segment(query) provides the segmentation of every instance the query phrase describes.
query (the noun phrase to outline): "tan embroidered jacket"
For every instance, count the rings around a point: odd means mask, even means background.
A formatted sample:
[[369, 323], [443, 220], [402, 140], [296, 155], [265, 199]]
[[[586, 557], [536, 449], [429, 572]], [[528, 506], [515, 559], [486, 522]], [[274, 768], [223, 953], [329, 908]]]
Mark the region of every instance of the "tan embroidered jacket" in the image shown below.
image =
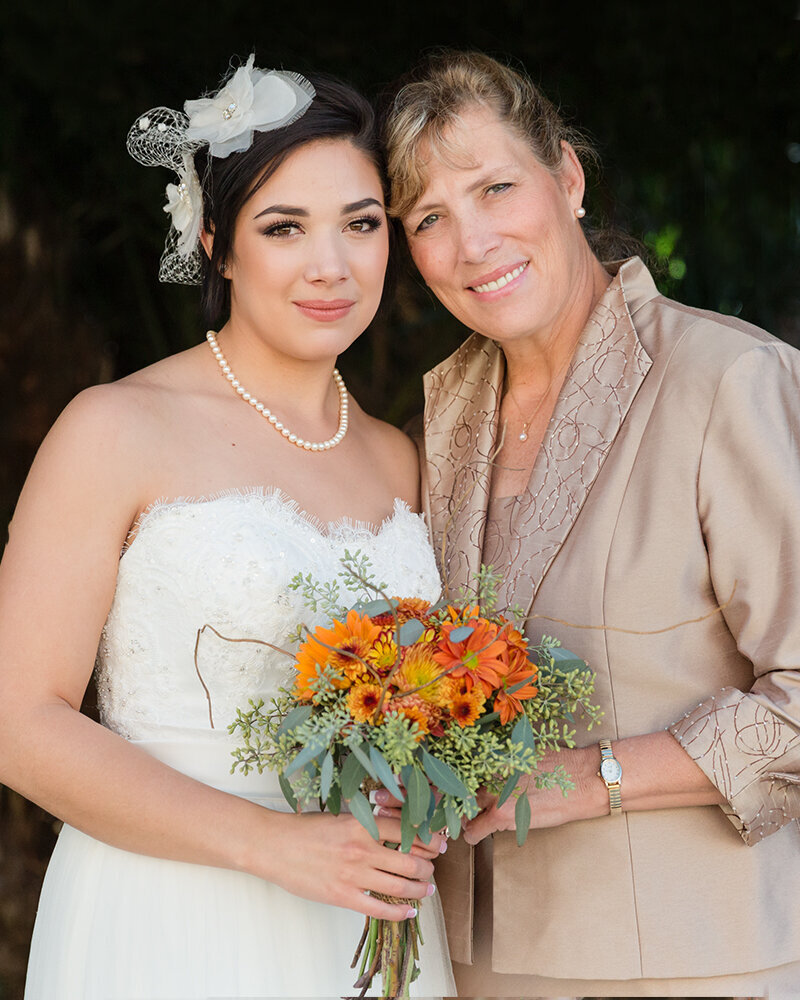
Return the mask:
[[[528, 635], [556, 634], [597, 671], [596, 695], [606, 714], [599, 730], [578, 729], [579, 746], [668, 728], [728, 800], [725, 806], [628, 813], [531, 833], [521, 850], [510, 833], [494, 836], [494, 970], [575, 978], [700, 977], [766, 968], [800, 957], [800, 353], [747, 323], [679, 305], [660, 296], [645, 266], [635, 257], [623, 264], [586, 325], [533, 470], [528, 492], [514, 503], [500, 537], [505, 600], [569, 622], [647, 631], [704, 615], [733, 597], [722, 612], [678, 629], [645, 636], [530, 622]], [[452, 589], [466, 582], [481, 562], [504, 368], [503, 354], [494, 343], [474, 334], [454, 355], [425, 377], [425, 462], [432, 533]], [[472, 961], [471, 853], [458, 841], [442, 859], [437, 870], [454, 960]]]

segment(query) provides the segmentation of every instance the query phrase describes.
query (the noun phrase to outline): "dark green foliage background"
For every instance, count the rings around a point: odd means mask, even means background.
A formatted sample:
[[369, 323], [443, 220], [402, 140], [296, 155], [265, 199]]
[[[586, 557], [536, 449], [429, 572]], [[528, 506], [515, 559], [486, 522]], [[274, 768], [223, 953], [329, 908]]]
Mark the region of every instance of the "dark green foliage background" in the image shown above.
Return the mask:
[[[800, 345], [800, 137], [797, 0], [690, 0], [658, 4], [620, 0], [590, 5], [517, 0], [351, 5], [243, 0], [165, 4], [44, 0], [24, 5], [11, 0], [0, 9], [0, 372], [0, 517], [7, 520], [33, 452], [59, 410], [73, 394], [91, 382], [115, 378], [202, 339], [196, 290], [158, 285], [155, 275], [168, 220], [162, 211], [167, 172], [139, 167], [124, 152], [126, 130], [139, 114], [158, 104], [176, 107], [216, 85], [233, 55], [243, 59], [254, 49], [258, 65], [335, 73], [374, 95], [432, 45], [477, 48], [524, 65], [573, 121], [595, 139], [605, 168], [586, 198], [590, 221], [608, 220], [647, 240], [663, 263], [661, 288], [690, 304], [740, 315]], [[368, 410], [399, 423], [420, 407], [420, 373], [454, 349], [464, 334], [409, 273], [400, 283], [397, 303], [341, 362], [348, 384]], [[26, 945], [44, 859], [52, 839], [52, 820], [0, 786], [0, 999], [20, 996]]]

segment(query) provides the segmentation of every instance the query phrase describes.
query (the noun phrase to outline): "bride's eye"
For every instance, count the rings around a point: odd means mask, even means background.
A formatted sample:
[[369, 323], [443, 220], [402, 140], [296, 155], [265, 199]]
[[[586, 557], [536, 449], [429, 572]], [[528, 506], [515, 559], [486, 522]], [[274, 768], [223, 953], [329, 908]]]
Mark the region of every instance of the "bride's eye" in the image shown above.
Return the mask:
[[486, 190], [486, 194], [491, 194], [500, 193], [512, 187], [512, 184], [508, 182], [500, 182], [489, 186]]
[[351, 232], [360, 233], [367, 233], [376, 231], [382, 226], [383, 221], [378, 215], [368, 215], [352, 220], [347, 224], [346, 229]]
[[291, 220], [282, 220], [272, 224], [264, 230], [264, 235], [270, 237], [288, 237], [296, 234], [302, 231], [298, 223]]

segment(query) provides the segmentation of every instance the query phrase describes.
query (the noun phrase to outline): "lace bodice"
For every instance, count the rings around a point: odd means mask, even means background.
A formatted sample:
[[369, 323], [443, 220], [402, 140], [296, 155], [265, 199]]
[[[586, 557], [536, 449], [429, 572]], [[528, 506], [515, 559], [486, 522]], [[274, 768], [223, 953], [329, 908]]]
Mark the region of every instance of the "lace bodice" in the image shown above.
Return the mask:
[[229, 638], [261, 640], [289, 650], [295, 648], [286, 637], [301, 621], [311, 627], [325, 620], [321, 614], [312, 615], [288, 584], [297, 572], [311, 573], [320, 583], [337, 579], [345, 549], [367, 555], [378, 580], [387, 583], [391, 594], [435, 599], [439, 591], [439, 578], [424, 521], [397, 499], [392, 515], [377, 529], [344, 521], [324, 525], [303, 513], [295, 503], [276, 491], [228, 492], [210, 499], [161, 502], [150, 508], [139, 521], [137, 534], [121, 558], [115, 595], [99, 646], [97, 668], [98, 701], [103, 724], [131, 740], [180, 739], [192, 733], [226, 730], [238, 707], [246, 707], [250, 698], [270, 698], [291, 676], [292, 659], [261, 644], [222, 641], [207, 628], [198, 638], [198, 632], [207, 624]]

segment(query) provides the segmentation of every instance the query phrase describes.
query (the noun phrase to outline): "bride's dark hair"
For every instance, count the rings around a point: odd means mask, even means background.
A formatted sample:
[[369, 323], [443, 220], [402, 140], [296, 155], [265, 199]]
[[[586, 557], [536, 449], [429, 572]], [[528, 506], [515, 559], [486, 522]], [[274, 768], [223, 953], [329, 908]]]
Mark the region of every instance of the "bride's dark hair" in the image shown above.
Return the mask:
[[293, 151], [306, 144], [321, 139], [343, 139], [349, 141], [373, 162], [380, 176], [386, 199], [388, 193], [383, 155], [378, 139], [374, 112], [368, 101], [350, 86], [336, 79], [320, 75], [308, 75], [317, 94], [303, 115], [292, 124], [267, 132], [254, 132], [252, 145], [246, 150], [221, 158], [207, 156], [207, 149], [198, 151], [194, 158], [203, 189], [204, 227], [214, 235], [212, 257], [202, 256], [202, 307], [204, 323], [212, 328], [226, 318], [230, 309], [230, 287], [222, 272], [231, 249], [236, 219], [244, 204], [275, 172]]

